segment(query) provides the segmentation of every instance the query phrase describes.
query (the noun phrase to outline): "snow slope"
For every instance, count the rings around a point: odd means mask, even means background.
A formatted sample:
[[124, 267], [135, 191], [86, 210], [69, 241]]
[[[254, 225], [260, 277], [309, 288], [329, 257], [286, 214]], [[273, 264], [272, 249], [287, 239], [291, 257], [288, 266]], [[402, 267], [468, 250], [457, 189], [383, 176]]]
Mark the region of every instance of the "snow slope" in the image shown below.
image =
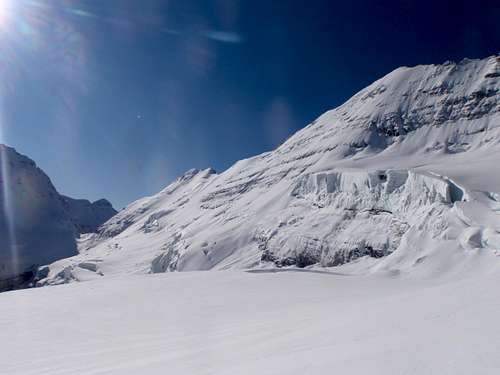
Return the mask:
[[446, 283], [395, 279], [377, 276], [346, 276], [324, 273], [300, 272], [254, 273], [227, 271], [223, 272], [191, 272], [107, 278], [89, 282], [11, 292], [0, 294], [0, 333], [0, 361], [2, 374], [31, 375], [111, 375], [162, 374], [191, 375], [298, 374], [394, 375], [398, 374], [485, 375], [497, 374], [500, 367], [500, 327], [498, 320], [500, 309], [500, 274], [496, 272]]
[[0, 145], [0, 268], [0, 291], [22, 285], [30, 280], [35, 267], [77, 254], [76, 235], [83, 228], [94, 229], [116, 213], [107, 201], [99, 201], [93, 204], [89, 202], [60, 196], [45, 173], [29, 158], [4, 145]]
[[468, 272], [477, 265], [496, 267], [500, 245], [500, 173], [496, 173], [500, 159], [500, 58], [493, 56], [485, 59], [397, 69], [361, 91], [340, 107], [326, 113], [290, 138], [276, 150], [238, 162], [220, 175], [210, 169], [189, 171], [158, 194], [134, 202], [103, 225], [95, 235], [88, 236], [80, 242], [78, 255], [50, 265], [50, 271], [39, 285], [54, 284], [120, 274], [219, 269], [233, 269], [293, 266], [338, 266], [345, 272], [367, 274], [377, 272], [425, 277], [446, 276]]

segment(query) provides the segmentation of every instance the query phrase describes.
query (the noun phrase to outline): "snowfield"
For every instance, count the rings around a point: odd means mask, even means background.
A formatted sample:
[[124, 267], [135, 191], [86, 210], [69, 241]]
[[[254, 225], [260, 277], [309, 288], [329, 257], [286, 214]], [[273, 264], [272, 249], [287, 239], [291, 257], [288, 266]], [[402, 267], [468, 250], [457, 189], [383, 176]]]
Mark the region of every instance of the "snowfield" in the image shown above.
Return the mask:
[[418, 374], [462, 375], [498, 374], [500, 367], [500, 272], [486, 272], [456, 281], [420, 281], [397, 278], [345, 276], [320, 272], [262, 272], [223, 271], [219, 272], [190, 272], [103, 278], [95, 281], [0, 294], [0, 361], [2, 374], [31, 375], [59, 375], [222, 374], [315, 374], [405, 375]]

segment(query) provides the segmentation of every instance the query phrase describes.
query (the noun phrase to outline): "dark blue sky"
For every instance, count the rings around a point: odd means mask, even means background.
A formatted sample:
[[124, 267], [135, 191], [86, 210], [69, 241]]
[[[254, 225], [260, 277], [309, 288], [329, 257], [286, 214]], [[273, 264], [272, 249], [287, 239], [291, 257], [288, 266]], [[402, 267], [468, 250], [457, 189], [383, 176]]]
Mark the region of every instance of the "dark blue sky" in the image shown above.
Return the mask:
[[500, 1], [367, 1], [277, 0], [273, 1], [101, 0], [74, 1], [2, 0], [9, 4], [0, 9], [0, 60], [2, 141], [33, 158], [49, 175], [60, 192], [76, 197], [95, 199], [107, 197], [119, 208], [139, 197], [157, 192], [179, 174], [191, 167], [224, 170], [236, 161], [271, 149], [325, 111], [339, 105], [359, 90], [399, 66], [483, 57], [498, 53], [500, 48]]

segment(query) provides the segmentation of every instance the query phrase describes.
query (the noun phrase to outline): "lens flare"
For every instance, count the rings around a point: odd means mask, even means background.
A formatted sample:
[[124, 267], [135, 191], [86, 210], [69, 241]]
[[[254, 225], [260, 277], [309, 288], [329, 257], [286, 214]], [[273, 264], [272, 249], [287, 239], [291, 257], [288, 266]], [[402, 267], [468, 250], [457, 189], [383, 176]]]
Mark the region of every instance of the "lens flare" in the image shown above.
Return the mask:
[[11, 0], [0, 0], [0, 25], [4, 25], [3, 24], [6, 20], [11, 10], [12, 2]]
[[3, 38], [3, 35], [9, 34], [11, 30], [16, 19], [17, 9], [23, 0], [0, 0], [0, 38]]
[[[18, 265], [19, 255], [17, 251], [13, 212], [11, 204], [9, 185], [9, 163], [7, 157], [7, 153], [5, 149], [1, 144], [5, 143], [4, 134], [3, 103], [0, 102], [0, 170], [1, 188], [0, 192], [1, 196], [2, 216], [0, 219], [6, 227], [7, 231], [6, 245], [9, 249], [0, 249], [3, 252], [10, 255], [10, 270], [8, 271], [12, 276], [18, 273]], [[12, 18], [14, 2], [11, 0], [0, 0], [0, 67], [2, 70], [2, 80], [4, 80], [8, 69], [7, 62], [5, 56], [10, 53], [8, 45], [4, 45], [2, 42], [7, 36]], [[3, 99], [4, 93], [2, 90], [0, 100]]]
[[[0, 204], [2, 207], [2, 212], [3, 216], [0, 219], [5, 224], [7, 231], [7, 236], [6, 241], [8, 248], [6, 252], [10, 255], [10, 269], [9, 271], [11, 275], [17, 275], [19, 270], [19, 255], [18, 251], [14, 220], [14, 211], [12, 204], [10, 185], [9, 163], [7, 149], [3, 146], [4, 140], [4, 126], [3, 119], [0, 115], [0, 182], [1, 188], [0, 192], [1, 198]], [[0, 249], [3, 253], [6, 249]], [[0, 113], [2, 104], [0, 103]]]

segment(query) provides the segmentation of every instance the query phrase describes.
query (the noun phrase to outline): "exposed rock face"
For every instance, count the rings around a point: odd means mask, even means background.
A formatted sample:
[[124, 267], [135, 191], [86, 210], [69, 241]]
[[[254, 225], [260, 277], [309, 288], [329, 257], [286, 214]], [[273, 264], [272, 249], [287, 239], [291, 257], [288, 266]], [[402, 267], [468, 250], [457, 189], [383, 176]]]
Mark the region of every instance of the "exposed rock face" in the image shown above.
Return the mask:
[[[100, 275], [140, 272], [155, 272], [277, 266], [337, 266], [355, 262], [358, 272], [417, 272], [419, 264], [433, 258], [436, 266], [425, 269], [449, 269], [440, 263], [445, 257], [458, 264], [469, 256], [465, 251], [476, 248], [487, 249], [486, 253], [493, 254], [500, 245], [499, 199], [500, 176], [491, 172], [497, 167], [500, 147], [500, 63], [496, 56], [484, 59], [398, 69], [370, 85], [341, 106], [326, 113], [290, 138], [276, 150], [239, 162], [219, 175], [212, 170], [190, 171], [156, 195], [136, 201], [108, 221], [97, 233], [81, 243], [83, 254], [51, 265], [50, 273], [42, 284], [81, 280]], [[96, 273], [80, 265], [90, 261], [95, 263]]]
[[83, 202], [60, 196], [47, 176], [32, 160], [18, 153], [12, 148], [0, 144], [0, 290], [10, 289], [26, 286], [31, 280], [38, 266], [77, 254], [76, 236], [82, 229], [95, 230], [98, 224], [102, 224], [114, 210], [106, 200], [87, 205]]

